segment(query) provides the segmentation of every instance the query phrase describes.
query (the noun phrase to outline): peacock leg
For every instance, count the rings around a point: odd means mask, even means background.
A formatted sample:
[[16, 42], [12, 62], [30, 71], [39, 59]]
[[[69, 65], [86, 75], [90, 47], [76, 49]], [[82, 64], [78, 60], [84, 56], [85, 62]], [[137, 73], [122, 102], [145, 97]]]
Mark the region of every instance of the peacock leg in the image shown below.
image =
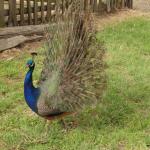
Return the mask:
[[79, 124], [77, 119], [75, 119], [79, 117], [77, 117], [78, 115], [78, 113], [76, 111], [75, 114], [74, 112], [72, 116], [73, 118], [73, 119], [71, 123], [71, 128], [76, 128], [78, 125]]
[[61, 126], [65, 129], [68, 129], [68, 126], [64, 119], [60, 119], [59, 122]]
[[59, 121], [59, 122], [62, 126], [63, 128], [67, 130], [72, 128], [76, 128], [78, 126], [78, 122], [76, 118], [77, 118], [77, 113], [73, 113], [72, 115], [72, 119], [68, 122], [65, 121], [64, 118], [61, 118]]
[[45, 120], [44, 131], [45, 134], [47, 134], [50, 128], [50, 121], [49, 120]]

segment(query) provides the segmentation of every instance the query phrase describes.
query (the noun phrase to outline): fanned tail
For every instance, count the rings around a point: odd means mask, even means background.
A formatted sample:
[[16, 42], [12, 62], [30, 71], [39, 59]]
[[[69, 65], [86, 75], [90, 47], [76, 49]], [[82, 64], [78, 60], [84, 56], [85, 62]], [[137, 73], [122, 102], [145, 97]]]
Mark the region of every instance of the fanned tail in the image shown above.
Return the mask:
[[45, 54], [44, 67], [41, 76], [41, 95], [39, 101], [39, 108], [41, 105], [41, 114], [45, 115], [49, 113], [50, 110], [58, 110], [61, 112], [68, 112], [77, 110], [86, 106], [95, 106], [100, 99], [101, 94], [101, 86], [102, 82], [101, 77], [103, 65], [102, 62], [102, 50], [100, 45], [96, 45], [97, 42], [95, 38], [95, 34], [93, 24], [93, 18], [92, 13], [88, 10], [83, 12], [81, 1], [79, 0], [75, 0], [65, 12], [62, 18], [59, 11], [57, 11], [56, 18], [56, 23], [50, 24], [48, 28], [45, 29], [46, 33], [47, 41], [47, 45]]

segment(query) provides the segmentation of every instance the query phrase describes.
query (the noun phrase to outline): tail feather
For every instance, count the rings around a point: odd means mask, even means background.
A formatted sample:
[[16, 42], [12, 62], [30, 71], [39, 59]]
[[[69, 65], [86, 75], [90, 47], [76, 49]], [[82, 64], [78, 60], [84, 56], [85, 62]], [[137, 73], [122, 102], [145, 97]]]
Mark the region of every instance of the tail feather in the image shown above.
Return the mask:
[[66, 10], [65, 14], [62, 19], [59, 14], [60, 13], [56, 14], [56, 23], [53, 25], [49, 25], [49, 27], [45, 29], [47, 40], [47, 45], [45, 54], [44, 67], [41, 76], [41, 88], [42, 93], [39, 100], [46, 105], [48, 110], [57, 109], [61, 112], [71, 112], [78, 109], [88, 105], [95, 105], [99, 100], [98, 92], [97, 91], [101, 90], [99, 85], [101, 84], [101, 80], [102, 64], [102, 60], [100, 56], [102, 52], [100, 45], [96, 46], [97, 42], [95, 38], [95, 33], [93, 25], [93, 14], [89, 11], [84, 12], [81, 7], [77, 7], [79, 4], [80, 0], [75, 0], [73, 5], [70, 9], [74, 9], [74, 13], [70, 15], [70, 10]]

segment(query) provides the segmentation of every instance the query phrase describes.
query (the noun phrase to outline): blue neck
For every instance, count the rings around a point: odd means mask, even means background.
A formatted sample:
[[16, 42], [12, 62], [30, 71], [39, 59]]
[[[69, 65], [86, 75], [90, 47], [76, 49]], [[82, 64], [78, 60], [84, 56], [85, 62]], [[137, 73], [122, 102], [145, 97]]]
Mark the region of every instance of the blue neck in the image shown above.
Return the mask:
[[39, 88], [35, 88], [33, 85], [32, 78], [32, 74], [34, 70], [34, 68], [30, 68], [26, 75], [24, 82], [24, 96], [26, 101], [28, 105], [32, 110], [33, 111], [37, 113], [37, 102], [40, 95], [40, 90]]

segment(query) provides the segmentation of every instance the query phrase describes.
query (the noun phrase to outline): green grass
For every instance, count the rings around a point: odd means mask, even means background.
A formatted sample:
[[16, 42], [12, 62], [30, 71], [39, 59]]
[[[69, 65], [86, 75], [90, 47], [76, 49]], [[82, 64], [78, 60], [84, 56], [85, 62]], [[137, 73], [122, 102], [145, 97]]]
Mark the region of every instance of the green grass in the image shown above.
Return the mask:
[[[0, 149], [7, 150], [15, 149], [34, 150], [94, 150], [119, 150], [123, 149], [128, 150], [146, 150], [150, 149], [147, 145], [150, 145], [150, 86], [149, 82], [150, 78], [150, 30], [150, 19], [148, 18], [140, 17], [129, 20], [110, 27], [106, 27], [103, 31], [97, 34], [97, 38], [105, 43], [106, 49], [106, 53], [105, 60], [107, 64], [106, 72], [107, 76], [107, 89], [100, 107], [98, 105], [96, 110], [88, 110], [75, 117], [77, 118], [78, 124], [76, 128], [65, 131], [57, 121], [51, 122], [47, 129], [45, 126], [45, 121], [31, 112], [24, 101], [23, 92], [23, 79], [26, 71], [25, 66], [26, 61], [29, 57], [29, 55], [25, 53], [10, 61], [1, 60], [0, 63], [0, 137]], [[38, 55], [36, 68], [33, 79], [38, 80], [41, 66], [42, 57]], [[74, 118], [70, 117], [65, 120], [68, 122]], [[42, 54], [42, 48], [38, 51]]]

